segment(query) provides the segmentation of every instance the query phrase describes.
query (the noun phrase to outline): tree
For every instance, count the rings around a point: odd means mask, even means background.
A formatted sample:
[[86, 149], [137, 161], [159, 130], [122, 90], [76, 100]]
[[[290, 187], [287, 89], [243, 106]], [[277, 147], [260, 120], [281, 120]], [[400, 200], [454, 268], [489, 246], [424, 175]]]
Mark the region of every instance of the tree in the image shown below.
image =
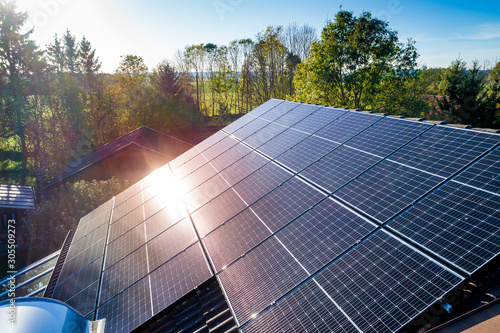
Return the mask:
[[321, 103], [362, 109], [370, 105], [370, 97], [380, 89], [380, 83], [387, 75], [398, 74], [402, 71], [409, 72], [415, 69], [417, 54], [412, 41], [405, 44], [398, 42], [397, 33], [388, 27], [388, 23], [372, 17], [371, 13], [365, 12], [356, 18], [352, 12], [344, 11], [338, 11], [334, 21], [328, 23], [322, 32], [321, 39], [312, 44], [310, 57], [298, 66], [298, 72], [295, 80], [296, 90], [296, 99], [306, 102]]

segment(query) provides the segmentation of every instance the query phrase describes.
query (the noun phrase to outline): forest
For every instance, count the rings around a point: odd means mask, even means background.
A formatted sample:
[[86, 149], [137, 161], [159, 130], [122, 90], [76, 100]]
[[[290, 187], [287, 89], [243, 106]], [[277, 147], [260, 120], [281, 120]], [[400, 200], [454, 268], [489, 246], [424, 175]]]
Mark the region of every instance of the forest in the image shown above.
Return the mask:
[[[103, 73], [98, 52], [85, 37], [78, 38], [68, 30], [56, 34], [48, 46], [37, 45], [31, 37], [33, 30], [29, 31], [27, 14], [17, 9], [14, 2], [0, 0], [0, 182], [32, 185], [38, 191], [58, 173], [79, 157], [142, 125], [167, 133], [182, 128], [214, 124], [225, 124], [272, 98], [436, 120], [488, 128], [500, 128], [500, 62], [475, 62], [468, 64], [459, 58], [451, 60], [448, 68], [428, 68], [419, 64], [417, 46], [414, 40], [400, 41], [397, 32], [368, 12], [358, 15], [341, 9], [324, 27], [320, 34], [311, 26], [292, 23], [286, 26], [269, 26], [251, 38], [243, 37], [221, 46], [211, 42], [189, 46], [177, 51], [173, 59], [163, 61], [154, 68], [148, 68], [140, 55], [124, 54], [114, 73]], [[73, 209], [73, 216], [82, 214], [93, 208], [85, 206], [84, 210]], [[63, 197], [76, 189], [67, 187], [59, 189]], [[113, 179], [112, 186], [116, 191], [124, 188]], [[45, 207], [42, 216], [47, 216], [52, 209]], [[109, 185], [96, 183], [100, 191]], [[86, 188], [84, 184], [78, 184], [76, 188]]]

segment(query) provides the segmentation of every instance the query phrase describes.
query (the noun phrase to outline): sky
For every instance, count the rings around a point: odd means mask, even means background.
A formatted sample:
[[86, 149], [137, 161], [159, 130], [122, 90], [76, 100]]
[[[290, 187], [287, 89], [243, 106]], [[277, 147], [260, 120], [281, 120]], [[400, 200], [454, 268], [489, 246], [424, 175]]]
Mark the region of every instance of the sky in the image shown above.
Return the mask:
[[420, 55], [419, 64], [429, 67], [448, 67], [451, 62], [459, 57], [469, 64], [474, 60], [493, 63], [500, 61], [500, 1], [484, 0], [469, 1], [459, 0], [385, 0], [315, 1], [279, 0], [141, 0], [16, 0], [18, 8], [29, 13], [28, 25], [34, 28], [33, 38], [42, 49], [52, 42], [55, 34], [62, 35], [69, 29], [79, 40], [84, 36], [90, 41], [102, 63], [102, 72], [112, 73], [117, 69], [121, 56], [129, 54], [141, 56], [150, 70], [163, 60], [174, 60], [176, 50], [182, 50], [185, 46], [203, 43], [226, 44], [235, 39], [252, 38], [268, 26], [285, 26], [293, 22], [309, 25], [317, 29], [318, 37], [327, 21], [334, 18], [339, 9], [353, 11], [356, 16], [366, 11], [389, 23], [390, 28], [397, 31], [401, 42], [411, 38], [417, 41], [416, 46]]

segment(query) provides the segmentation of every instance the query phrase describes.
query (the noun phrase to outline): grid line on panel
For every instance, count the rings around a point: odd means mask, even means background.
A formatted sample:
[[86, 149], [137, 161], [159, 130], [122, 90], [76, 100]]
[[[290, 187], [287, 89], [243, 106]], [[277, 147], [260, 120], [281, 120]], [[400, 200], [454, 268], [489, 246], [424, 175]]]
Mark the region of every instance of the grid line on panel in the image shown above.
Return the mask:
[[311, 135], [324, 127], [329, 124], [335, 121], [340, 117], [346, 114], [348, 112], [345, 110], [340, 110], [327, 107], [322, 107], [307, 117], [290, 127], [293, 128], [292, 129], [306, 133]]
[[270, 122], [274, 122], [277, 119], [287, 114], [293, 110], [294, 109], [300, 106], [301, 104], [297, 102], [286, 101], [286, 102], [281, 103], [268, 111], [264, 113], [260, 116], [260, 118]]
[[264, 120], [259, 118], [256, 118], [256, 119], [242, 127], [236, 131], [231, 134], [231, 136], [241, 141], [242, 141], [248, 137], [249, 137], [269, 124], [269, 121]]
[[301, 104], [294, 108], [289, 112], [276, 119], [274, 122], [278, 124], [290, 127], [312, 114], [321, 108], [320, 106], [314, 105], [305, 104]]
[[362, 331], [395, 331], [399, 329], [462, 282], [465, 279], [434, 261], [395, 238], [385, 231], [378, 231], [358, 246], [320, 272], [315, 279]]
[[467, 186], [454, 181], [450, 181], [441, 186], [410, 208], [389, 222], [388, 227], [404, 236], [437, 256], [441, 259], [464, 271], [468, 274], [472, 274], [500, 253], [500, 196]]
[[253, 148], [257, 148], [264, 144], [268, 142], [272, 139], [286, 130], [287, 130], [287, 127], [277, 124], [271, 123], [266, 126], [252, 135], [242, 140], [244, 143]]
[[308, 135], [304, 133], [296, 131], [292, 129], [287, 129], [259, 147], [258, 146], [258, 150], [273, 159], [280, 155], [308, 137]]
[[413, 167], [444, 177], [448, 178], [468, 165], [469, 163], [478, 158], [500, 143], [500, 136], [488, 133], [442, 126], [435, 126], [393, 154], [389, 159]]
[[498, 194], [500, 194], [500, 148], [496, 148], [495, 150], [484, 156], [454, 178], [455, 181]]

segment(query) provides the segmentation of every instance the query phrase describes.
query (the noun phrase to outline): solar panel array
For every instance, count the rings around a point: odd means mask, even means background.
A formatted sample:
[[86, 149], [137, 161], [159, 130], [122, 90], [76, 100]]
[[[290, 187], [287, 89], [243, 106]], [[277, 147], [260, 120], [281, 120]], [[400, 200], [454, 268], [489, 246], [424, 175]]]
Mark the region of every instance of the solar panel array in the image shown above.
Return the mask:
[[214, 275], [218, 279], [239, 328], [242, 332], [363, 331], [397, 331], [500, 253], [500, 135], [354, 111], [275, 100], [270, 100], [193, 148], [82, 219], [53, 296], [69, 302], [85, 315], [107, 319], [107, 332], [124, 332], [132, 330]]

